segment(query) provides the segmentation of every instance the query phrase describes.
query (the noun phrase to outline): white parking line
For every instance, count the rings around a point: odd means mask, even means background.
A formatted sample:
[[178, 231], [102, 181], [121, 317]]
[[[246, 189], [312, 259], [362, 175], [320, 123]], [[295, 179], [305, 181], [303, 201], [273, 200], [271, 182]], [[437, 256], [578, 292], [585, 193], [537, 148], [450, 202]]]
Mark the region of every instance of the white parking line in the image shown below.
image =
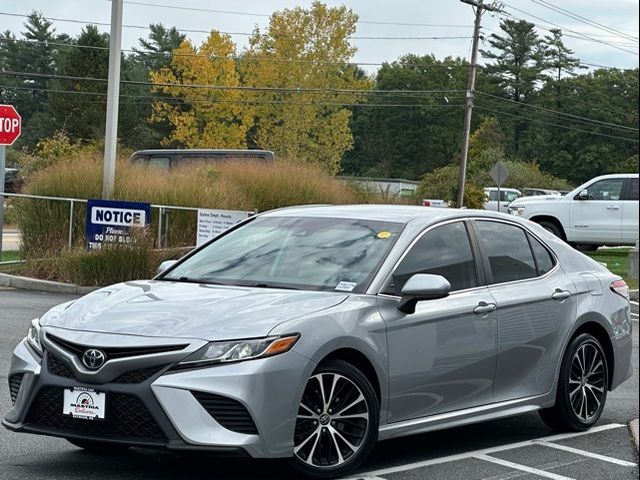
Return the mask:
[[549, 441], [540, 440], [533, 443], [547, 447], [565, 451], [586, 457], [606, 462], [612, 463], [626, 467], [637, 467], [637, 464], [630, 462], [606, 456], [590, 452], [559, 444], [548, 442]]
[[488, 455], [475, 455], [473, 458], [501, 465], [514, 470], [518, 470], [539, 476], [556, 480], [576, 480], [572, 478], [560, 475], [551, 472], [530, 467], [493, 457]]
[[551, 442], [574, 438], [619, 428], [627, 428], [627, 425], [617, 424], [610, 424], [592, 428], [589, 431], [583, 432], [560, 434], [509, 444], [458, 454], [392, 467], [366, 472], [359, 475], [349, 477], [343, 480], [357, 480], [370, 477], [384, 477], [384, 475], [397, 473], [406, 471], [470, 458], [504, 451], [533, 445], [538, 441], [544, 441]]

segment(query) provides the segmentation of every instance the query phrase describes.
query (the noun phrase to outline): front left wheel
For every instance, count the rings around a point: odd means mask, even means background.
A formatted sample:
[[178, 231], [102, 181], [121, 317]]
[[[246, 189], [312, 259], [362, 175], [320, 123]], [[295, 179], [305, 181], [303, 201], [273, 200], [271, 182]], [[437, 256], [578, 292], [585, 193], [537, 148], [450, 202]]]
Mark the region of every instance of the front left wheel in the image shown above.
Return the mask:
[[336, 478], [354, 470], [367, 458], [377, 439], [379, 422], [379, 404], [374, 390], [368, 379], [357, 368], [346, 362], [339, 360], [333, 360], [320, 365], [307, 382], [298, 411], [294, 435], [294, 455], [290, 461], [292, 467], [307, 477], [322, 479]]

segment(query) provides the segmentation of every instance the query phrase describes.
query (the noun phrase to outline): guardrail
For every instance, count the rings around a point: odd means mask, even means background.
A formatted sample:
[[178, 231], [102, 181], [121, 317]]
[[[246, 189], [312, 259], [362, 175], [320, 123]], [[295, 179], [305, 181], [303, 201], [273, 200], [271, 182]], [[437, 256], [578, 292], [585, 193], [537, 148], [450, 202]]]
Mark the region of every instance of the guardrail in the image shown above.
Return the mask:
[[[74, 208], [76, 204], [87, 204], [89, 200], [76, 198], [62, 197], [56, 197], [24, 194], [0, 192], [0, 197], [11, 198], [19, 198], [26, 199], [65, 202], [69, 203], [69, 212], [68, 243], [68, 247], [72, 248], [74, 239], [73, 234]], [[163, 248], [165, 236], [169, 229], [169, 217], [168, 213], [171, 211], [189, 211], [197, 213], [199, 209], [195, 207], [171, 206], [167, 205], [151, 204], [151, 209], [158, 209], [157, 236], [156, 243], [157, 248]]]

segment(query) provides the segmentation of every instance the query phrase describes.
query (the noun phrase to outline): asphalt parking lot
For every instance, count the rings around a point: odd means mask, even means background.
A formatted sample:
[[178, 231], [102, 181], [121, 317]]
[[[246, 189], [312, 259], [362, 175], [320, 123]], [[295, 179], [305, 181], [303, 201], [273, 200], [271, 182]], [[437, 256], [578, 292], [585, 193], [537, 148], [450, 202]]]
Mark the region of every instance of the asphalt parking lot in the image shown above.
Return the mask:
[[[353, 479], [380, 480], [434, 480], [519, 479], [526, 480], [548, 478], [559, 480], [574, 479], [638, 479], [638, 455], [628, 427], [629, 421], [638, 417], [638, 304], [634, 308], [634, 377], [610, 395], [603, 415], [597, 427], [584, 434], [554, 435], [533, 413], [497, 421], [387, 441], [379, 443], [370, 459]], [[0, 427], [0, 479], [179, 479], [204, 476], [218, 480], [233, 479], [291, 479], [296, 478], [281, 462], [244, 460], [236, 461], [214, 458], [209, 455], [133, 449], [126, 454], [114, 456], [88, 454], [61, 439], [13, 433]], [[7, 372], [11, 349], [23, 338], [31, 319], [40, 315], [50, 307], [72, 297], [0, 289], [0, 415], [8, 410], [10, 402], [7, 384]]]

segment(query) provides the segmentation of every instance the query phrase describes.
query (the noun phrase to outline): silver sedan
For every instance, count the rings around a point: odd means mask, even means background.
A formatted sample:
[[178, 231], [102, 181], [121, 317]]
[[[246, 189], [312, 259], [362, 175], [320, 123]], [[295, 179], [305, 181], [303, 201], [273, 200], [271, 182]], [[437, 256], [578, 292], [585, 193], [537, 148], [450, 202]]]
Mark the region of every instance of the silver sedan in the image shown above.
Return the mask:
[[76, 301], [62, 304], [34, 320], [25, 339], [15, 349], [8, 378], [13, 405], [2, 422], [10, 430], [62, 437], [79, 447], [100, 451], [140, 447], [198, 450], [258, 458], [288, 458], [291, 466], [310, 478], [335, 478], [356, 469], [366, 458], [376, 441], [534, 411], [554, 430], [586, 430], [600, 419], [608, 393], [630, 377], [632, 344], [628, 288], [622, 279], [531, 222], [497, 213], [401, 206], [315, 206], [277, 210], [251, 218], [165, 269], [154, 280], [132, 281], [99, 290]]

